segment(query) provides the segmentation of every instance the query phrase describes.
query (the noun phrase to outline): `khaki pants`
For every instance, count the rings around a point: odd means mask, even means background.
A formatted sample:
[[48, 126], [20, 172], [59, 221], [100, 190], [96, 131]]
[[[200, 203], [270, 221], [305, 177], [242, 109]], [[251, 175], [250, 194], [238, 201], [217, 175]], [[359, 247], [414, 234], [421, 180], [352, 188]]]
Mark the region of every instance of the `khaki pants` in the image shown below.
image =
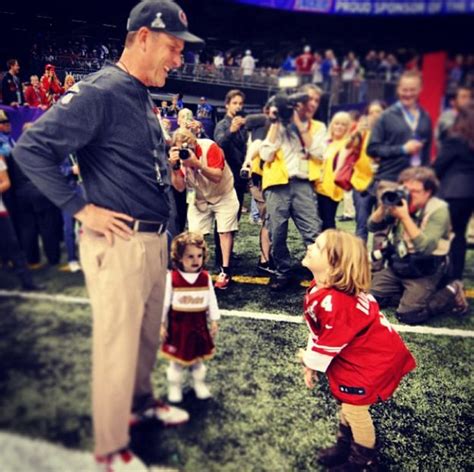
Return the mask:
[[353, 437], [355, 443], [368, 448], [374, 448], [376, 441], [375, 430], [369, 410], [371, 405], [353, 405], [345, 403], [341, 403], [340, 413], [339, 411], [340, 421], [344, 426], [350, 426]]
[[127, 446], [129, 441], [129, 424], [132, 402], [153, 398], [150, 375], [154, 365], [159, 344], [159, 331], [161, 322], [167, 261], [167, 234], [145, 233], [135, 233], [128, 242], [115, 236], [113, 247], [109, 246], [103, 236], [86, 228], [80, 242], [81, 263], [84, 270], [93, 313], [92, 386], [93, 419], [96, 455], [105, 455]]
[[402, 278], [397, 276], [390, 267], [388, 267], [374, 274], [372, 283], [371, 292], [376, 298], [393, 297], [400, 297], [400, 302], [396, 312], [401, 313], [406, 313], [413, 312], [427, 308], [430, 299], [436, 291], [439, 283], [445, 272], [445, 267], [443, 264], [434, 275], [414, 279]]

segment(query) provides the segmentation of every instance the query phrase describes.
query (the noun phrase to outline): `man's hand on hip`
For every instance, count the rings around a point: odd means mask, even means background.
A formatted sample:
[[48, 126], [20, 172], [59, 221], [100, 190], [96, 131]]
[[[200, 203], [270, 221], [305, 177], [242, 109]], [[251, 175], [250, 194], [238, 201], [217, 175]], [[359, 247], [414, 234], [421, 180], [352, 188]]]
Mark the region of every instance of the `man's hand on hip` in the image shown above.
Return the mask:
[[128, 241], [133, 233], [133, 230], [123, 222], [127, 221], [131, 222], [135, 220], [131, 216], [96, 206], [92, 204], [88, 204], [73, 216], [88, 228], [104, 235], [110, 246], [112, 246], [114, 234]]

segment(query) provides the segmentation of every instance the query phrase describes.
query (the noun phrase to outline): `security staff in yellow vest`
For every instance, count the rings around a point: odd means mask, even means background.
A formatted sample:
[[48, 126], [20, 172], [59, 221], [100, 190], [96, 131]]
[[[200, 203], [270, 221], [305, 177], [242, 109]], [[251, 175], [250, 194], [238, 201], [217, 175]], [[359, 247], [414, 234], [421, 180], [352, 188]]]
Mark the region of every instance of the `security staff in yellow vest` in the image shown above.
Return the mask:
[[264, 161], [262, 182], [267, 208], [272, 245], [272, 254], [276, 270], [276, 274], [270, 285], [271, 290], [278, 291], [287, 287], [290, 282], [291, 263], [290, 254], [286, 243], [289, 219], [292, 218], [306, 245], [312, 244], [321, 230], [321, 222], [319, 217], [313, 183], [319, 177], [321, 164], [326, 145], [325, 140], [326, 128], [323, 123], [312, 119], [320, 102], [322, 90], [308, 83], [299, 90], [309, 95], [309, 101], [298, 106], [294, 113], [293, 121], [287, 128], [278, 122], [271, 125], [260, 150], [260, 158]]
[[425, 167], [412, 167], [402, 171], [397, 182], [403, 186], [406, 196], [394, 199], [392, 203], [399, 199], [398, 204], [391, 205], [387, 195], [381, 188], [383, 181], [379, 184], [380, 204], [370, 217], [368, 223], [368, 228], [371, 232], [389, 228], [389, 244], [383, 254], [387, 260], [389, 266], [374, 274], [371, 292], [377, 299], [381, 307], [388, 306], [392, 298], [400, 299], [396, 314], [397, 318], [404, 323], [415, 324], [424, 322], [441, 311], [446, 312], [448, 307], [459, 312], [459, 305], [467, 305], [461, 288], [454, 281], [440, 291], [438, 286], [446, 274], [448, 262], [447, 258], [452, 237], [449, 211], [447, 203], [435, 196], [439, 183], [432, 169]]

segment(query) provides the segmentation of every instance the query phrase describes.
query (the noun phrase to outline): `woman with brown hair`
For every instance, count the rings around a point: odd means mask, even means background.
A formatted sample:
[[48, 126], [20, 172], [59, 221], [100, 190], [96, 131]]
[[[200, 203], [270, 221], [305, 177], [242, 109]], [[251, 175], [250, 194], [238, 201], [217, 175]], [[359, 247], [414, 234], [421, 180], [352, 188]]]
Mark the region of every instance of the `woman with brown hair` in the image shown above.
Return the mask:
[[466, 250], [466, 240], [465, 235], [468, 222], [474, 210], [474, 102], [467, 106], [460, 109], [457, 118], [448, 134], [448, 138], [443, 141], [441, 149], [434, 165], [434, 169], [441, 182], [439, 196], [448, 201], [453, 231], [455, 235], [451, 245], [452, 276], [461, 281], [464, 269]]

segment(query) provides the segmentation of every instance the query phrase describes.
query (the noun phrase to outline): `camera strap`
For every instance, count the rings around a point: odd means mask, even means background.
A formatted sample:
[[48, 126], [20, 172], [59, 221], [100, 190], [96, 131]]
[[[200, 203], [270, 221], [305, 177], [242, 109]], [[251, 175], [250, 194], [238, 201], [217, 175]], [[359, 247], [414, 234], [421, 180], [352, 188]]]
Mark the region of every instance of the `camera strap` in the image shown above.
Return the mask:
[[300, 142], [301, 146], [301, 152], [305, 155], [303, 156], [307, 159], [309, 156], [308, 150], [306, 148], [305, 143], [302, 136], [300, 131], [298, 127], [293, 122], [292, 126]]

